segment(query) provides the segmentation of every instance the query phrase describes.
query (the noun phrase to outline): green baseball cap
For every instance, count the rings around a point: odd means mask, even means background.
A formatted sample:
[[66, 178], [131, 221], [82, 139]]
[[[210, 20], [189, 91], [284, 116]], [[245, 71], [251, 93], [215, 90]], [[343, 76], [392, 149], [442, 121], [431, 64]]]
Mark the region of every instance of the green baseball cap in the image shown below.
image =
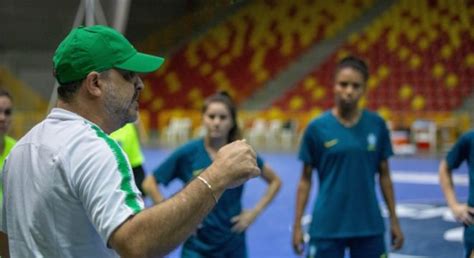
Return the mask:
[[57, 48], [53, 58], [54, 73], [56, 78], [61, 85], [81, 80], [87, 76], [91, 71], [101, 72], [112, 68], [116, 68], [139, 73], [148, 73], [156, 70], [165, 62], [163, 58], [138, 52], [126, 38], [119, 32], [109, 27], [101, 25], [86, 27], [82, 26], [73, 29]]

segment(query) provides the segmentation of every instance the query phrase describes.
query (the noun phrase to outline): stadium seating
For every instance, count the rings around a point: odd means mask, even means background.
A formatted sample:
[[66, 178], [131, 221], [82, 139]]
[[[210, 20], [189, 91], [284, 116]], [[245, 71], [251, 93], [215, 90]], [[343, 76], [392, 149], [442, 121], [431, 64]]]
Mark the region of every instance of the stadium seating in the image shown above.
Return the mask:
[[339, 59], [350, 54], [362, 57], [368, 62], [372, 76], [368, 82], [367, 96], [362, 100], [362, 105], [386, 114], [424, 112], [452, 111], [460, 106], [464, 97], [472, 93], [474, 89], [474, 30], [472, 26], [474, 19], [474, 1], [422, 0], [418, 1], [402, 0], [397, 2], [364, 30], [351, 36], [344, 45], [321, 65], [317, 67], [294, 87], [272, 105], [272, 108], [277, 108], [283, 111], [306, 111], [316, 108], [326, 109], [333, 105], [332, 85], [334, 69]]
[[147, 87], [141, 101], [142, 107], [150, 112], [151, 127], [156, 128], [159, 118], [155, 117], [159, 110], [180, 108], [185, 109], [195, 109], [200, 107], [205, 97], [219, 90], [224, 90], [234, 97], [238, 103], [248, 97], [265, 82], [269, 80], [312, 45], [316, 42], [334, 35], [372, 4], [373, 0], [310, 1], [303, 0], [293, 1], [280, 1], [260, 0], [249, 3], [231, 15], [227, 19], [198, 38], [193, 40], [167, 58], [166, 65], [155, 73], [145, 77], [145, 83], [152, 87]]

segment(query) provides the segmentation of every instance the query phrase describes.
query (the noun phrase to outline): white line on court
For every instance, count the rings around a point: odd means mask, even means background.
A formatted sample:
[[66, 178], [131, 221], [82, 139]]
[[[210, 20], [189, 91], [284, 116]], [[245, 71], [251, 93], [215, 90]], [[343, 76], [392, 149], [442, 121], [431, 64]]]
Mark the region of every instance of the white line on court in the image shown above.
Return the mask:
[[[423, 184], [432, 185], [439, 185], [439, 178], [437, 172], [428, 172], [406, 171], [402, 171], [396, 170], [391, 172], [392, 182], [401, 183]], [[457, 175], [453, 173], [453, 178], [454, 184], [461, 186], [469, 186], [469, 180], [468, 175], [462, 174]]]
[[426, 256], [419, 256], [405, 255], [393, 253], [390, 253], [389, 256], [391, 258], [429, 258]]

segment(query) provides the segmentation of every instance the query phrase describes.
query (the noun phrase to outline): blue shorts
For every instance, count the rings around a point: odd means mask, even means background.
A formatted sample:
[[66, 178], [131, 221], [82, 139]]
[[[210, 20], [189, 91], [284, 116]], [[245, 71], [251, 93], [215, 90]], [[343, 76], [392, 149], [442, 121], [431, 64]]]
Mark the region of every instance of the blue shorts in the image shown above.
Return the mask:
[[311, 238], [309, 245], [307, 258], [344, 258], [346, 248], [349, 250], [351, 258], [382, 258], [387, 256], [385, 245], [384, 234], [374, 236], [362, 237], [334, 238]]

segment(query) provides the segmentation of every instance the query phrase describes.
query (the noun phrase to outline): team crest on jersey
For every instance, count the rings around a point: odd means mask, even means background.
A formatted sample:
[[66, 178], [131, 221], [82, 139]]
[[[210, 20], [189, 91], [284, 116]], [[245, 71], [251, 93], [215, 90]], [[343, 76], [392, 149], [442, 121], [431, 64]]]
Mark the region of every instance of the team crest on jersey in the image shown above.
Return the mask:
[[368, 150], [370, 151], [374, 151], [376, 148], [377, 139], [375, 135], [372, 133], [370, 133], [367, 137]]
[[327, 148], [328, 148], [332, 147], [338, 143], [338, 139], [334, 139], [329, 141], [324, 142], [324, 146]]

